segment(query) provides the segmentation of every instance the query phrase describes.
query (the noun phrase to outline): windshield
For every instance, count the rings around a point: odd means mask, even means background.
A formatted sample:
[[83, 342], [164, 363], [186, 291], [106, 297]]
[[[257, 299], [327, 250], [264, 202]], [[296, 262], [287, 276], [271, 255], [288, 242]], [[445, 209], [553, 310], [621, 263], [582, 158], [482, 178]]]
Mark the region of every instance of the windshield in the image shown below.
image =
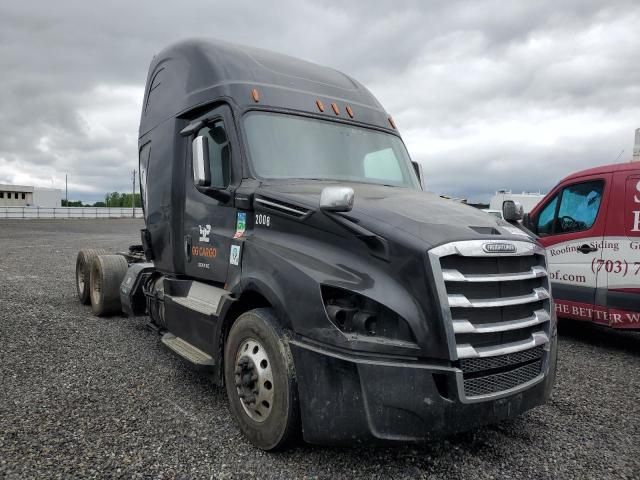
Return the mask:
[[261, 112], [251, 112], [243, 117], [250, 157], [257, 176], [261, 178], [278, 179], [316, 179], [363, 182], [397, 186], [419, 189], [418, 180], [403, 143], [398, 137], [378, 131], [332, 122], [290, 115]]

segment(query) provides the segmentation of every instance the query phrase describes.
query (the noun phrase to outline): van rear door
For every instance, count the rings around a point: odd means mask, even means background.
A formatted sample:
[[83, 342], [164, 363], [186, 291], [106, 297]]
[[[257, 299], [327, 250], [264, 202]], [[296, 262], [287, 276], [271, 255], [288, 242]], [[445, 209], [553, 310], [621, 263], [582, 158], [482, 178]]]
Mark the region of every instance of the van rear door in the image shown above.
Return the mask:
[[605, 242], [616, 247], [603, 251], [602, 263], [601, 268], [606, 274], [606, 291], [597, 294], [606, 296], [609, 325], [615, 328], [631, 328], [640, 329], [640, 170], [632, 171], [627, 170], [614, 173], [614, 189], [613, 189], [605, 236]]
[[[607, 202], [611, 188], [612, 173], [606, 173], [568, 179], [551, 192], [542, 204], [532, 212], [532, 220], [541, 242], [548, 249], [549, 274], [552, 284], [552, 290], [558, 316], [606, 323], [605, 307], [595, 308], [598, 282], [598, 264], [601, 258], [606, 221]], [[600, 281], [607, 281], [600, 275]]]

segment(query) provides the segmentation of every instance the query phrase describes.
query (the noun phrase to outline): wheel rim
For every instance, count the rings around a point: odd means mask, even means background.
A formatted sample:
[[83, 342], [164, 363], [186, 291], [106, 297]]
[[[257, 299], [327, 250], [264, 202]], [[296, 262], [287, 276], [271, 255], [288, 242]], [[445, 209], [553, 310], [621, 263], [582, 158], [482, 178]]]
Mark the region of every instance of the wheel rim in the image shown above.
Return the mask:
[[98, 305], [100, 298], [100, 294], [102, 286], [102, 282], [99, 276], [100, 275], [95, 274], [92, 282], [91, 295], [92, 295], [94, 304]]
[[84, 293], [86, 285], [85, 278], [84, 269], [80, 268], [77, 274], [78, 288], [81, 293]]
[[237, 350], [234, 377], [237, 394], [245, 412], [251, 419], [259, 423], [264, 422], [269, 416], [273, 406], [274, 386], [271, 362], [264, 347], [256, 339], [250, 338], [243, 341]]

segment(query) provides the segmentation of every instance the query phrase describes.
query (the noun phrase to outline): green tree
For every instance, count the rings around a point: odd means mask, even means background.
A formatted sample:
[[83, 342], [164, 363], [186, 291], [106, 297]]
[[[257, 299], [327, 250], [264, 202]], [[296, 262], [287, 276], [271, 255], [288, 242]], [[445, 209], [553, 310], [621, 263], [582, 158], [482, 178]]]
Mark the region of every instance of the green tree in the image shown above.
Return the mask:
[[[132, 208], [132, 193], [128, 193], [110, 192], [105, 197], [105, 202], [106, 206], [111, 207], [115, 207]], [[141, 198], [139, 193], [135, 193], [135, 207], [141, 207]]]
[[62, 199], [61, 207], [80, 207], [84, 206], [82, 202], [83, 201], [67, 201], [66, 199]]

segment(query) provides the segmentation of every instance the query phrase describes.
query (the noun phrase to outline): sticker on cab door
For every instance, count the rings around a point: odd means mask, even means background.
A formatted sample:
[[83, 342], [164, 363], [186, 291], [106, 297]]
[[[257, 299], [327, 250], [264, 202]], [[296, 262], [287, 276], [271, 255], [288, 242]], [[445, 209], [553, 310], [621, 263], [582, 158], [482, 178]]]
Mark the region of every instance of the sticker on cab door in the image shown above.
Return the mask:
[[246, 212], [238, 212], [237, 215], [236, 227], [236, 231], [234, 237], [234, 238], [238, 238], [243, 236], [245, 232], [246, 228]]
[[240, 257], [241, 251], [241, 246], [239, 245], [231, 245], [231, 247], [229, 259], [229, 263], [232, 265], [238, 266], [239, 264]]

